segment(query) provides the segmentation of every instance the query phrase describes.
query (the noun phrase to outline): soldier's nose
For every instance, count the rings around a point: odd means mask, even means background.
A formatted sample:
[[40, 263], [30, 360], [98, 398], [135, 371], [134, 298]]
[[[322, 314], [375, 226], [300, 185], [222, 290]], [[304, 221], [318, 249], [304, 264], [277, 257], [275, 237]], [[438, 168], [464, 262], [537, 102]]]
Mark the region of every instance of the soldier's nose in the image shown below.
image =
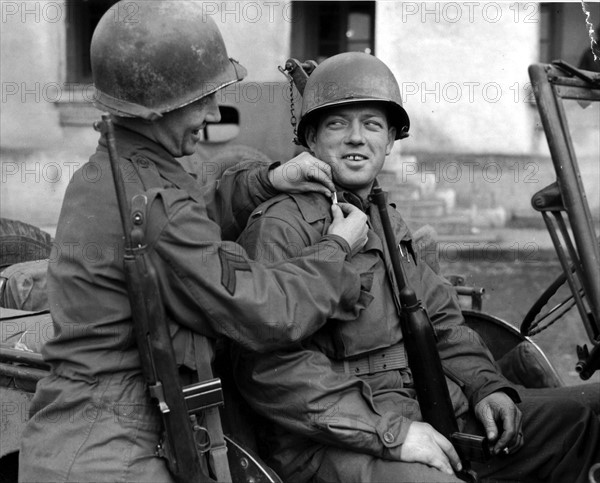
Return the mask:
[[364, 142], [364, 137], [362, 127], [359, 122], [353, 122], [349, 128], [347, 138], [347, 142], [354, 144], [359, 144]]
[[216, 94], [211, 94], [213, 95], [208, 96], [206, 108], [207, 108], [207, 121], [211, 122], [216, 123], [220, 122], [221, 116], [218, 104], [216, 98]]

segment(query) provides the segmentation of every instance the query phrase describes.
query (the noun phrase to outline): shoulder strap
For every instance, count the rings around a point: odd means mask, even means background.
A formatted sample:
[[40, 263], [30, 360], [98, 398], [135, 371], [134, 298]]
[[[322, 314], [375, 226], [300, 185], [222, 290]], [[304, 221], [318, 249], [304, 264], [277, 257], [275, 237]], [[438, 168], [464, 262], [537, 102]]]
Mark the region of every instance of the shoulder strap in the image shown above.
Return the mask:
[[[219, 482], [232, 482], [232, 480], [227, 455], [227, 448], [222, 427], [218, 406], [213, 406], [204, 410], [204, 420], [210, 441], [209, 448], [209, 460], [213, 470]], [[194, 350], [197, 374], [200, 382], [207, 381], [213, 379], [213, 375], [210, 355], [212, 352], [208, 338], [193, 332]]]
[[[208, 450], [209, 454], [209, 462], [218, 481], [225, 483], [232, 482], [227, 455], [227, 448], [222, 427], [218, 406], [212, 406], [203, 410], [205, 428], [209, 438]], [[196, 368], [199, 382], [206, 382], [214, 379], [210, 357], [211, 351], [209, 339], [201, 334], [192, 333], [194, 348]], [[162, 179], [155, 167], [145, 166], [139, 166], [146, 158], [134, 156], [130, 161], [133, 167], [142, 181], [146, 190], [154, 196], [158, 190], [163, 187]], [[183, 176], [177, 176], [176, 179], [165, 178], [187, 192], [194, 199], [201, 196], [200, 189], [191, 177], [187, 179]]]
[[[372, 228], [382, 241], [384, 258], [384, 264], [386, 268], [386, 275], [391, 286], [394, 303], [398, 314], [401, 318], [401, 305], [399, 297], [399, 288], [394, 275], [391, 261], [380, 216], [378, 209], [375, 203], [370, 203], [368, 213]], [[395, 248], [399, 249], [399, 246]]]

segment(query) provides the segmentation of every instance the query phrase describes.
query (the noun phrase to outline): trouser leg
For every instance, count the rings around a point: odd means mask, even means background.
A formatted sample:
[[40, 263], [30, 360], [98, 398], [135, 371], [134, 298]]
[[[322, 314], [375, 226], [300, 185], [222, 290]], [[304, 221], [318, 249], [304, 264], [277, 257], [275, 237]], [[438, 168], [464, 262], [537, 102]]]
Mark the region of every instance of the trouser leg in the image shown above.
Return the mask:
[[417, 463], [408, 463], [385, 460], [368, 455], [335, 448], [330, 448], [325, 451], [323, 460], [312, 481], [316, 483], [363, 483], [367, 482], [380, 483], [414, 483], [421, 482], [434, 483], [461, 482], [456, 476], [448, 475], [426, 465]]
[[552, 388], [526, 388], [519, 386], [519, 393], [523, 396], [539, 397], [540, 396], [556, 398], [561, 397], [572, 399], [584, 405], [588, 405], [597, 415], [600, 415], [600, 383], [587, 383], [577, 385]]
[[[600, 460], [600, 423], [589, 407], [569, 398], [559, 398], [548, 394], [536, 396], [523, 395], [523, 401], [518, 405], [523, 415], [524, 446], [514, 454], [496, 456], [487, 463], [473, 465], [479, 476], [490, 480], [529, 481], [536, 479], [553, 483], [572, 482], [587, 483], [587, 474], [591, 465]], [[472, 420], [466, 430], [473, 431]]]
[[[600, 422], [587, 403], [572, 397], [563, 397], [560, 391], [524, 391], [519, 408], [523, 414], [523, 429], [525, 445], [515, 454], [496, 456], [485, 464], [472, 463], [473, 468], [483, 481], [528, 482], [540, 481], [554, 483], [570, 482], [587, 483], [587, 474], [591, 465], [600, 460]], [[324, 450], [320, 466], [314, 470], [314, 477], [312, 481], [320, 483], [407, 482], [457, 482], [459, 479], [422, 464], [388, 461], [368, 455], [331, 447]], [[463, 431], [468, 433], [483, 434], [483, 427], [471, 414]]]

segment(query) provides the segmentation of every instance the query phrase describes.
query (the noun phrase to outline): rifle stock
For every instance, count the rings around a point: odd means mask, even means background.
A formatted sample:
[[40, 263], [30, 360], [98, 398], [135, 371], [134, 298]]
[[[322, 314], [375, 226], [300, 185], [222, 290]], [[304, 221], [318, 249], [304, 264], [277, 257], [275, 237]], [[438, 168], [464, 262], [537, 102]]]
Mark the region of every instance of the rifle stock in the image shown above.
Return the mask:
[[423, 419], [452, 442], [463, 463], [463, 470], [456, 475], [466, 481], [477, 481], [476, 475], [470, 468], [469, 460], [484, 461], [490, 456], [488, 442], [484, 437], [460, 433], [458, 427], [437, 346], [436, 335], [428, 315], [412, 288], [408, 286], [408, 281], [401, 263], [398, 244], [390, 221], [385, 194], [375, 180], [371, 198], [377, 205], [393, 273], [399, 292], [400, 320], [404, 343]]

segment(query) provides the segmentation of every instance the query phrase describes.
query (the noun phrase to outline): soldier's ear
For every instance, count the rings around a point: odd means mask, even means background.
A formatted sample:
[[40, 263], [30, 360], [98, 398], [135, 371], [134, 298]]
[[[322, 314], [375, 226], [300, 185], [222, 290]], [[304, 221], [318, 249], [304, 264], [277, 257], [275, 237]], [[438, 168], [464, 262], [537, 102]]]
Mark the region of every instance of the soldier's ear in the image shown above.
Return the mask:
[[394, 144], [396, 135], [396, 129], [393, 125], [388, 128], [388, 142], [386, 146], [386, 155], [390, 154]]
[[314, 125], [308, 125], [306, 128], [305, 136], [307, 144], [311, 152], [315, 152], [314, 151], [316, 144], [317, 131]]

